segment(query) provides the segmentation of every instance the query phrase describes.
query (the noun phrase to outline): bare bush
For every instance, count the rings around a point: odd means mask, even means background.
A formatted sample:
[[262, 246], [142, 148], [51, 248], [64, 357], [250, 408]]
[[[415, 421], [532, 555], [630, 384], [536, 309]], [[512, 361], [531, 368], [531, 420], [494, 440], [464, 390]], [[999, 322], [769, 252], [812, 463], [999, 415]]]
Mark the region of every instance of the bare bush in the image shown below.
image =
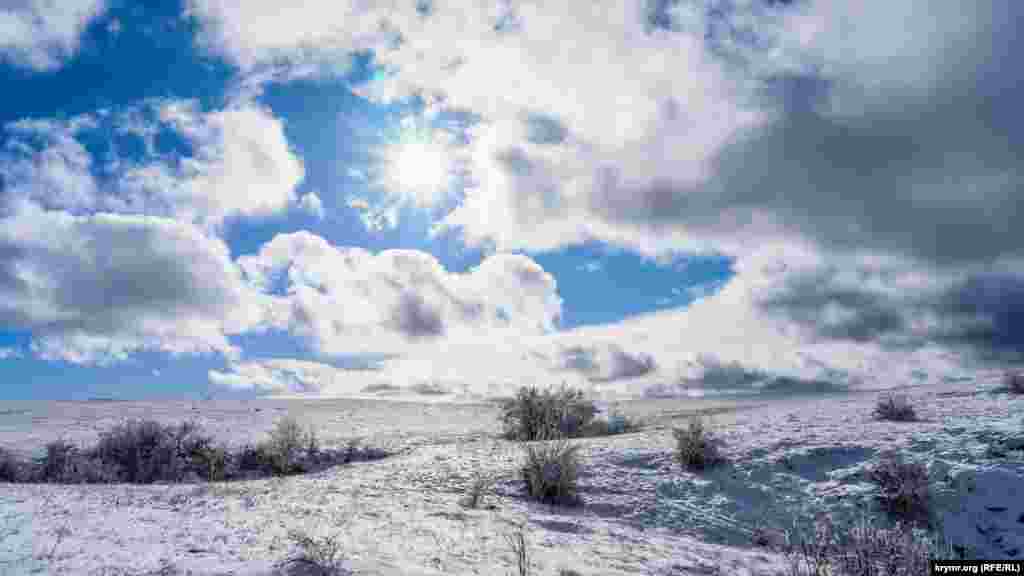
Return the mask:
[[907, 422], [918, 420], [915, 409], [909, 402], [905, 396], [901, 395], [886, 394], [879, 398], [874, 411], [874, 415], [877, 420]]
[[539, 391], [536, 387], [521, 387], [514, 399], [505, 401], [502, 405], [501, 419], [504, 429], [504, 437], [509, 440], [530, 441], [549, 439], [560, 436], [569, 437], [578, 437], [583, 436], [598, 410], [592, 401], [585, 400], [582, 391], [568, 388], [564, 386], [560, 389]]
[[533, 499], [550, 504], [565, 505], [578, 505], [581, 501], [577, 494], [578, 464], [577, 454], [579, 446], [570, 444], [568, 440], [564, 439], [540, 442], [523, 447], [526, 458], [521, 470], [528, 494]]
[[869, 479], [877, 485], [880, 491], [878, 500], [886, 511], [899, 519], [911, 522], [926, 522], [930, 520], [930, 492], [926, 467], [922, 463], [905, 462], [897, 454], [888, 454], [867, 472]]
[[115, 468], [95, 458], [91, 453], [82, 451], [76, 446], [64, 440], [57, 440], [46, 445], [43, 457], [35, 462], [27, 474], [23, 475], [22, 480], [41, 482], [64, 483], [68, 484], [87, 483], [101, 483], [117, 481], [117, 473]]
[[722, 444], [721, 440], [715, 437], [698, 414], [690, 417], [687, 428], [673, 428], [673, 434], [676, 440], [676, 456], [680, 463], [690, 469], [699, 471], [726, 462], [720, 450]]

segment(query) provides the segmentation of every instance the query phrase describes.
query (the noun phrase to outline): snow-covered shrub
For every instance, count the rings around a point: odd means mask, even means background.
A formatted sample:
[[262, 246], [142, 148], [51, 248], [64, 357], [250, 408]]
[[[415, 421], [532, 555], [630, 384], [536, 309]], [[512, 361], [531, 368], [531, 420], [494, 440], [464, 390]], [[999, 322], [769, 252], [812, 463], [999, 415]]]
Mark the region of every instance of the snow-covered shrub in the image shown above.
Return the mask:
[[188, 479], [216, 479], [223, 476], [225, 455], [223, 449], [214, 447], [212, 438], [202, 434], [200, 427], [188, 421], [177, 426], [164, 425], [152, 420], [132, 420], [117, 425], [100, 435], [99, 443], [90, 454], [107, 466], [115, 468], [118, 481], [132, 483], [151, 483], [159, 481], [179, 482]]
[[722, 463], [726, 460], [720, 452], [721, 440], [715, 437], [699, 416], [695, 415], [690, 417], [687, 428], [673, 428], [673, 434], [676, 440], [676, 457], [682, 465], [692, 470], [702, 470]]
[[101, 483], [117, 481], [117, 470], [113, 466], [98, 459], [93, 453], [81, 450], [76, 446], [64, 440], [59, 440], [46, 444], [44, 456], [38, 460], [23, 480], [39, 482], [68, 483]]
[[887, 394], [879, 398], [874, 411], [874, 415], [877, 420], [896, 421], [905, 422], [917, 420], [917, 415], [914, 407], [910, 404], [905, 396], [896, 396], [892, 394]]
[[260, 447], [269, 457], [276, 473], [283, 474], [305, 471], [308, 467], [303, 460], [314, 459], [319, 451], [319, 443], [315, 433], [312, 429], [305, 432], [294, 417], [287, 417], [278, 421], [270, 434], [269, 440]]
[[535, 443], [524, 447], [526, 459], [521, 471], [529, 496], [544, 503], [570, 505], [580, 504], [580, 500], [576, 493], [579, 464], [577, 459], [578, 445], [572, 445], [565, 439]]
[[878, 500], [886, 511], [902, 520], [913, 522], [929, 521], [931, 498], [927, 468], [922, 463], [905, 462], [897, 454], [888, 454], [868, 471], [868, 478], [879, 487]]
[[516, 397], [503, 403], [501, 417], [505, 439], [521, 441], [531, 441], [561, 437], [579, 437], [584, 435], [594, 418], [598, 410], [592, 401], [585, 400], [582, 391], [568, 388], [564, 386], [558, 390], [539, 390], [535, 387], [520, 387]]

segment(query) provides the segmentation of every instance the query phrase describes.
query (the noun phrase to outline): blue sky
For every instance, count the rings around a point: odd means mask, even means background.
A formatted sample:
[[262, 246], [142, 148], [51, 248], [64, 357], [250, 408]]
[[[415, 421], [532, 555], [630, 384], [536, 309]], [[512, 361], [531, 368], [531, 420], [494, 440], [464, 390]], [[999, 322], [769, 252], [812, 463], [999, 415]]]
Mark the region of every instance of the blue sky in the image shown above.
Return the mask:
[[571, 383], [605, 396], [679, 395], [784, 386], [792, 390], [937, 381], [1009, 368], [1024, 361], [1024, 246], [1015, 217], [1022, 207], [1021, 73], [1010, 57], [1020, 51], [1017, 4], [1007, 1], [937, 8], [923, 0], [838, 7], [831, 2], [746, 0], [600, 1], [585, 9], [524, 2], [305, 2], [301, 6], [185, 0], [150, 6], [112, 0], [66, 0], [58, 9], [41, 0], [23, 0], [0, 8], [0, 377], [5, 399], [234, 395], [416, 395], [432, 389], [431, 398], [505, 393], [521, 384]]

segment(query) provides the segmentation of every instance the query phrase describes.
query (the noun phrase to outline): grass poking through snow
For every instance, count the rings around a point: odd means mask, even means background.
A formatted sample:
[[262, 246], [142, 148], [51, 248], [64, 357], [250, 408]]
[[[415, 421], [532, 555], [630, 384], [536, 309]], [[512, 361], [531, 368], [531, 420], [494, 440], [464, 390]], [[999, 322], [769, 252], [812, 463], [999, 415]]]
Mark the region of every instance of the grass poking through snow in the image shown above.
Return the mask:
[[337, 536], [325, 536], [317, 538], [300, 531], [293, 530], [289, 532], [288, 537], [298, 549], [296, 553], [281, 563], [280, 567], [287, 576], [340, 576], [348, 574], [343, 568], [344, 554], [344, 549]]

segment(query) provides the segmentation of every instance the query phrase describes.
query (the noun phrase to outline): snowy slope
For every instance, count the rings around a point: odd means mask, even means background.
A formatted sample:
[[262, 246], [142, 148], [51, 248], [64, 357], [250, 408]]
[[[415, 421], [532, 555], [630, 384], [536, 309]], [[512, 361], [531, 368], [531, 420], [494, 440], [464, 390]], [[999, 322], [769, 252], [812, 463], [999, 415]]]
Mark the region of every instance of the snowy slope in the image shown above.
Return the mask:
[[[535, 574], [552, 574], [569, 567], [585, 575], [664, 574], [710, 574], [718, 566], [727, 574], [774, 574], [783, 567], [781, 558], [750, 543], [755, 527], [783, 529], [826, 509], [840, 516], [873, 509], [873, 488], [862, 473], [889, 449], [927, 464], [948, 537], [985, 558], [1024, 557], [1024, 398], [999, 391], [993, 381], [904, 389], [923, 419], [916, 423], [876, 422], [870, 417], [877, 394], [869, 391], [823, 397], [755, 402], [719, 409], [711, 419], [724, 440], [731, 464], [700, 475], [685, 472], [671, 459], [671, 426], [684, 423], [685, 402], [660, 411], [638, 402], [651, 425], [639, 433], [577, 441], [583, 446], [580, 491], [587, 505], [578, 509], [553, 508], [524, 500], [515, 476], [520, 448], [497, 438], [497, 409], [484, 405], [460, 406], [280, 400], [227, 404], [106, 405], [77, 410], [33, 408], [30, 427], [0, 417], [0, 445], [31, 451], [59, 435], [85, 442], [120, 416], [148, 415], [173, 422], [193, 415], [211, 432], [237, 442], [259, 437], [281, 413], [292, 412], [317, 425], [328, 444], [357, 436], [395, 449], [399, 455], [381, 461], [357, 463], [315, 475], [224, 484], [164, 486], [54, 486], [0, 485], [0, 574], [267, 574], [294, 550], [285, 536], [290, 529], [340, 536], [349, 554], [346, 566], [356, 574], [408, 575], [512, 574], [514, 558], [503, 536], [525, 522]], [[497, 484], [481, 509], [469, 510], [459, 504], [475, 470], [495, 474]], [[628, 405], [619, 405], [629, 415], [639, 414]]]

